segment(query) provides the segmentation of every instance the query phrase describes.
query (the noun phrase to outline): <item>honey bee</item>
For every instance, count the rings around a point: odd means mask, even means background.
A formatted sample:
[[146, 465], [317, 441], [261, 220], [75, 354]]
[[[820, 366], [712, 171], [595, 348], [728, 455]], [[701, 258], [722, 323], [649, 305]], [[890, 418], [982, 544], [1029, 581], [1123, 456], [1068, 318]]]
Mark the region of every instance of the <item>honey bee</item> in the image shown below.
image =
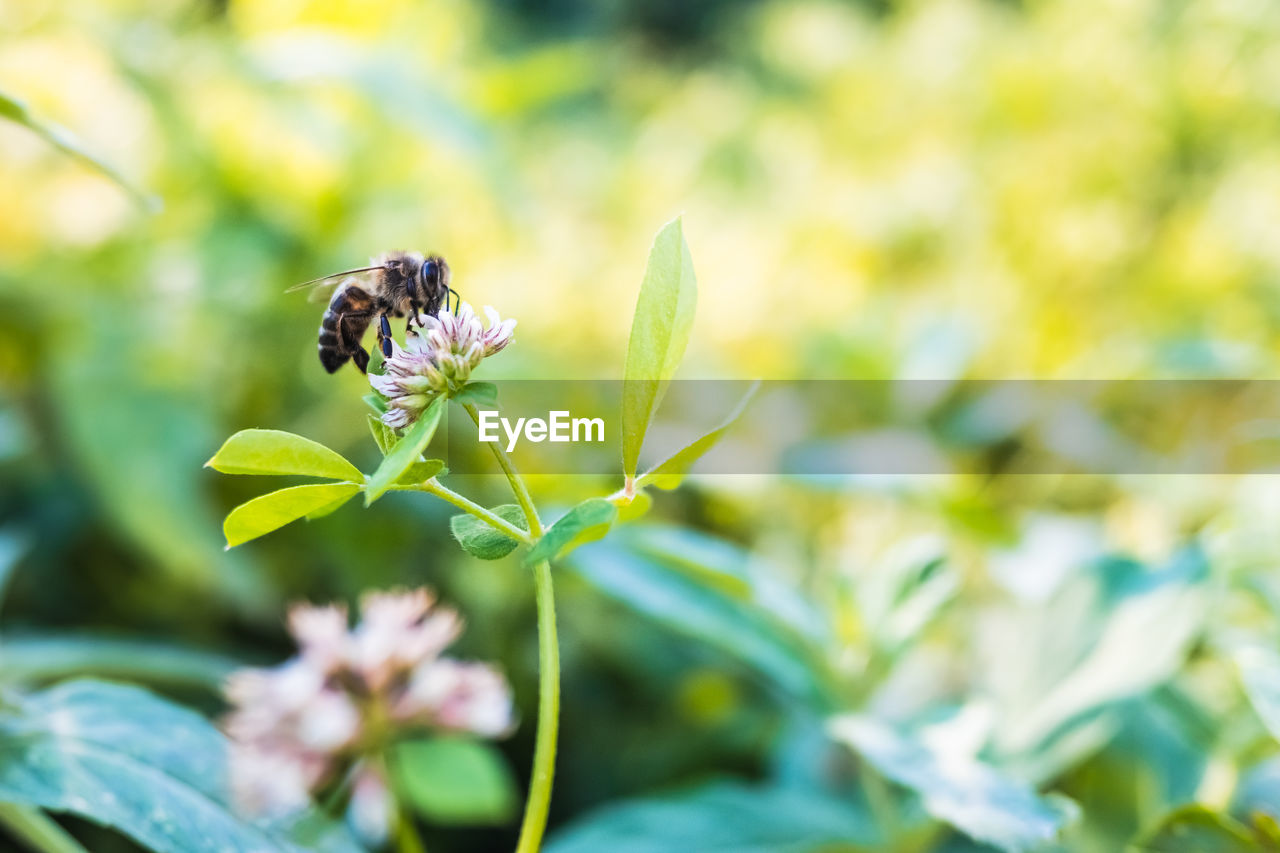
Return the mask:
[[[290, 288], [288, 292], [311, 288], [323, 293], [326, 286], [337, 286], [324, 313], [319, 331], [318, 347], [320, 362], [329, 373], [335, 373], [349, 358], [361, 372], [366, 372], [370, 356], [360, 342], [376, 317], [378, 345], [385, 359], [392, 354], [390, 318], [408, 315], [406, 333], [420, 312], [435, 316], [442, 307], [448, 310], [450, 293], [460, 301], [460, 297], [450, 286], [450, 269], [444, 259], [437, 255], [426, 256], [415, 252], [393, 251], [380, 256], [370, 266], [348, 270], [308, 281]], [[363, 280], [355, 276], [368, 273]]]

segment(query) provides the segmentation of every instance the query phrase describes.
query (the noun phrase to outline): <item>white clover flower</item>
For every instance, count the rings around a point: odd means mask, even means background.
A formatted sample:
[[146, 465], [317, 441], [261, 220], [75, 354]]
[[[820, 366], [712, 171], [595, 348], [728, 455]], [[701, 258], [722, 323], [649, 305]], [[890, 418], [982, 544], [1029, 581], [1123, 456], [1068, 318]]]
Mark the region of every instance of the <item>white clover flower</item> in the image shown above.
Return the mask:
[[472, 372], [483, 359], [499, 352], [512, 342], [516, 320], [503, 321], [491, 306], [483, 308], [490, 325], [485, 329], [469, 304], [463, 302], [456, 316], [447, 309], [441, 310], [438, 316], [423, 314], [417, 318], [418, 330], [409, 332], [404, 348], [392, 341], [392, 355], [385, 360], [383, 375], [369, 374], [369, 380], [373, 388], [388, 400], [388, 409], [382, 420], [390, 427], [399, 429], [410, 425], [437, 396], [457, 393], [468, 381]]
[[274, 669], [245, 669], [231, 675], [225, 692], [233, 707], [223, 726], [234, 743], [230, 752], [232, 788], [236, 802], [245, 812], [277, 815], [300, 809], [320, 790], [353, 773], [350, 810], [363, 835], [373, 839], [385, 837], [386, 826], [379, 833], [378, 821], [388, 819], [386, 784], [379, 771], [383, 751], [401, 737], [417, 736], [424, 729], [471, 732], [487, 737], [509, 732], [513, 719], [510, 689], [502, 675], [487, 664], [462, 662], [440, 656], [461, 631], [461, 620], [453, 610], [438, 607], [430, 591], [422, 589], [390, 593], [370, 593], [361, 598], [361, 622], [350, 630], [346, 608], [302, 605], [291, 608], [287, 623], [300, 648], [298, 655]]

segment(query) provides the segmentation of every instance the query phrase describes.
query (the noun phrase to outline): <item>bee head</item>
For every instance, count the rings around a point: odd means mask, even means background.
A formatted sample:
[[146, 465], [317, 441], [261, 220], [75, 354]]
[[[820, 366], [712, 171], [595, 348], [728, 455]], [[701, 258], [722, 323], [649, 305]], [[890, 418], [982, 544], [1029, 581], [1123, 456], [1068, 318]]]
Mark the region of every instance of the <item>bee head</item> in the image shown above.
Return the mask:
[[421, 288], [421, 293], [424, 301], [429, 303], [438, 301], [448, 289], [450, 277], [450, 270], [444, 259], [438, 256], [432, 256], [425, 259], [419, 268], [417, 285]]

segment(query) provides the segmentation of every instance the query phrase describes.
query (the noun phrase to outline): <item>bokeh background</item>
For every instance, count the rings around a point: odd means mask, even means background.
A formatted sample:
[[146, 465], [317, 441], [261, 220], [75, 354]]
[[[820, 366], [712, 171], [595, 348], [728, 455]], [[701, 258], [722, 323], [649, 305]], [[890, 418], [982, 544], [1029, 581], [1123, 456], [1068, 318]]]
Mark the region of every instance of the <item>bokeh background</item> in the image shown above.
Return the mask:
[[[488, 377], [618, 378], [636, 293], [653, 231], [681, 210], [699, 278], [699, 310], [682, 376], [693, 378], [1272, 378], [1280, 331], [1280, 7], [1262, 0], [998, 0], [681, 2], [306, 0], [6, 0], [0, 4], [0, 89], [23, 98], [164, 203], [155, 213], [20, 126], [0, 123], [0, 476], [1, 680], [24, 684], [113, 667], [105, 637], [265, 663], [289, 655], [281, 614], [288, 600], [352, 600], [365, 588], [430, 583], [467, 615], [463, 654], [497, 660], [511, 676], [526, 725], [502, 747], [521, 780], [532, 752], [536, 659], [532, 589], [515, 560], [481, 565], [451, 545], [444, 505], [400, 494], [224, 552], [219, 519], [261, 486], [201, 468], [226, 435], [252, 425], [300, 432], [372, 465], [359, 374], [322, 372], [313, 343], [321, 307], [284, 288], [395, 247], [444, 252], [464, 297], [519, 319], [516, 346], [485, 366]], [[811, 604], [847, 704], [907, 718], [994, 698], [1008, 722], [1044, 698], [1110, 721], [1038, 765], [1010, 746], [1008, 767], [1082, 804], [1069, 849], [1114, 850], [1182, 802], [1240, 811], [1280, 801], [1275, 748], [1241, 690], [1231, 650], [1240, 637], [1275, 644], [1278, 489], [1269, 477], [804, 479], [705, 477], [657, 500], [648, 524], [675, 524], [770, 570]], [[682, 625], [567, 570], [560, 586], [566, 696], [553, 826], [564, 829], [600, 805], [717, 779], [833, 779], [852, 772], [813, 738], [814, 721], [757, 669], [730, 628]], [[1160, 610], [1104, 651], [1090, 703], [1053, 694], [1106, 635], [1116, 562], [1141, 580], [1189, 549], [1198, 556], [1194, 613]], [[505, 827], [427, 827], [431, 850], [505, 848], [514, 834]], [[564, 505], [621, 483], [543, 478], [538, 495]], [[888, 626], [925, 566], [945, 566], [946, 586]], [[174, 694], [216, 714], [217, 692], [177, 678]], [[967, 849], [947, 833], [901, 849]], [[496, 504], [502, 484], [481, 478], [469, 485]], [[1172, 636], [1162, 658], [1143, 644]], [[1020, 664], [1000, 656], [1036, 646]]]

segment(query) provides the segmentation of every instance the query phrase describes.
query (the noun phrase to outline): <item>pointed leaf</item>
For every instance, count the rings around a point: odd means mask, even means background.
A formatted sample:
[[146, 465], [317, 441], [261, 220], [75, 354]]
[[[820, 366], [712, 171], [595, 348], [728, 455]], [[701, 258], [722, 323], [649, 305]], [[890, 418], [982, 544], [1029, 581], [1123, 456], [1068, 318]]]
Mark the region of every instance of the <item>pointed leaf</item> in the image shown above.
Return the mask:
[[375, 393], [363, 395], [362, 399], [377, 415], [385, 414], [388, 409], [388, 405], [386, 399], [379, 394]]
[[683, 234], [682, 219], [678, 217], [659, 230], [652, 245], [632, 324], [624, 373], [622, 416], [622, 452], [624, 475], [634, 477], [644, 436], [670, 379], [684, 354], [693, 322], [696, 302], [696, 283], [691, 256]]
[[504, 824], [514, 815], [518, 801], [514, 779], [500, 752], [489, 744], [459, 737], [438, 737], [401, 743], [393, 749], [391, 765], [397, 790], [420, 815], [432, 823], [451, 824]]
[[[406, 472], [399, 477], [397, 485], [411, 485], [420, 483], [448, 472], [442, 459], [431, 459], [414, 462]], [[368, 420], [371, 432], [384, 457], [397, 442], [397, 437], [394, 431], [383, 423], [379, 418], [369, 415]]]
[[291, 487], [260, 496], [237, 507], [227, 516], [223, 527], [228, 547], [234, 547], [275, 530], [293, 521], [321, 510], [333, 511], [335, 502], [348, 500], [361, 489], [355, 483], [329, 483]]
[[[475, 516], [465, 513], [451, 517], [451, 531], [463, 549], [468, 553], [480, 559], [493, 560], [506, 556], [520, 544], [517, 540], [512, 539]], [[500, 517], [522, 529], [527, 530], [527, 520], [519, 505], [507, 504], [494, 507], [490, 510]]]
[[365, 499], [366, 507], [380, 497], [408, 471], [413, 464], [419, 460], [422, 453], [432, 440], [444, 409], [445, 397], [437, 397], [407, 430], [399, 441], [384, 458], [380, 466], [369, 479]]
[[296, 475], [322, 477], [359, 483], [364, 481], [363, 474], [351, 463], [335, 451], [317, 442], [288, 432], [260, 429], [249, 429], [238, 432], [229, 438], [205, 465], [226, 474], [267, 475]]
[[741, 415], [760, 386], [757, 380], [748, 390], [720, 425], [640, 476], [636, 484], [639, 489], [651, 484], [657, 488], [668, 490], [678, 487], [694, 464], [716, 444], [727, 430]]
[[0, 92], [0, 116], [28, 128], [60, 151], [94, 169], [131, 195], [149, 212], [157, 212], [161, 206], [159, 199], [138, 189], [114, 168], [103, 160], [89, 152], [71, 132], [60, 126], [39, 118], [32, 113], [25, 102], [13, 96]]
[[525, 563], [529, 565], [546, 560], [551, 562], [582, 544], [599, 539], [607, 533], [618, 513], [617, 507], [604, 498], [593, 498], [580, 503], [555, 522], [535, 544], [526, 556]]

